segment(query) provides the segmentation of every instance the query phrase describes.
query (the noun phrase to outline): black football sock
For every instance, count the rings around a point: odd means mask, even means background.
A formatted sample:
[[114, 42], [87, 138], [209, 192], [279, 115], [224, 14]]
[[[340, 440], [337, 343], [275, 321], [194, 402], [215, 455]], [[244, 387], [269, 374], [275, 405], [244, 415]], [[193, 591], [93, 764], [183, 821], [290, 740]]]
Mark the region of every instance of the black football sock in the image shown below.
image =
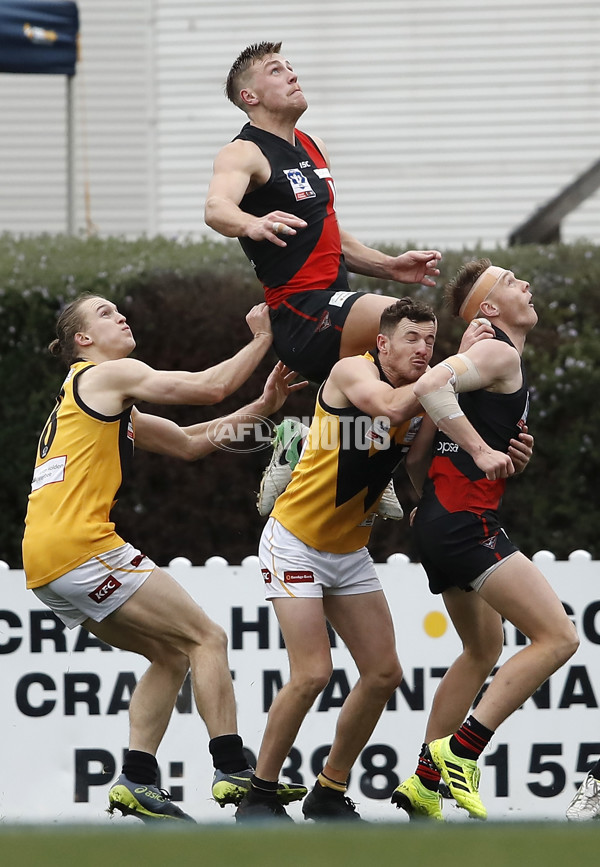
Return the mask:
[[243, 751], [243, 743], [241, 737], [236, 734], [228, 734], [212, 738], [209, 742], [209, 751], [213, 759], [213, 766], [227, 774], [246, 769], [248, 768], [248, 762]]
[[258, 802], [273, 801], [276, 799], [278, 790], [278, 782], [268, 781], [264, 780], [253, 775], [251, 779], [251, 787], [245, 797], [246, 801], [253, 803]]
[[149, 753], [136, 750], [128, 750], [125, 755], [123, 764], [122, 773], [132, 782], [148, 785], [155, 785], [157, 780], [158, 772], [158, 767], [156, 757]]
[[440, 772], [431, 759], [428, 751], [427, 744], [424, 743], [422, 746], [415, 774], [426, 788], [432, 791], [437, 791], [441, 777]]
[[462, 725], [458, 731], [452, 737], [450, 743], [450, 748], [455, 755], [462, 758], [477, 760], [489, 742], [494, 732], [481, 724], [472, 714]]

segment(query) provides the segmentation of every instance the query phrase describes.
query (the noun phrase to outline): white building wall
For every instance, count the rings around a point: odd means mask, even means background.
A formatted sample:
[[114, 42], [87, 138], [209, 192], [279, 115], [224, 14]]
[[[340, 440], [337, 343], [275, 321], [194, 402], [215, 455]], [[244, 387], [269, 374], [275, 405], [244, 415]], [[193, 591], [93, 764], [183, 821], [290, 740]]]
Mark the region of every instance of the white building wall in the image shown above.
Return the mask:
[[[332, 158], [341, 224], [364, 240], [452, 248], [506, 243], [508, 233], [600, 156], [600, 5], [594, 0], [577, 0], [567, 5], [554, 0], [391, 0], [305, 0], [303, 5], [206, 0], [79, 0], [84, 55], [77, 81], [80, 108], [84, 93], [87, 119], [87, 148], [80, 148], [79, 225], [84, 226], [82, 156], [87, 151], [91, 181], [91, 216], [101, 233], [213, 234], [203, 224], [203, 205], [215, 153], [240, 129], [245, 116], [226, 101], [221, 88], [231, 62], [246, 44], [264, 39], [283, 39], [283, 51], [297, 70], [310, 104], [301, 126], [325, 139]], [[62, 140], [63, 87], [55, 77], [0, 76], [3, 133], [0, 137], [0, 189], [11, 207], [0, 209], [0, 229], [57, 231], [64, 226]], [[586, 236], [597, 242], [600, 228], [600, 194], [596, 195], [563, 223], [564, 240]]]
[[[76, 171], [76, 228], [84, 230], [88, 216], [100, 233], [136, 235], [153, 227], [152, 198], [153, 180], [152, 153], [151, 0], [79, 0], [81, 58], [74, 81], [73, 115], [76, 131], [75, 159]], [[67, 222], [66, 187], [66, 77], [58, 75], [0, 75], [0, 231], [26, 233], [66, 231]], [[91, 204], [86, 213], [86, 196]]]

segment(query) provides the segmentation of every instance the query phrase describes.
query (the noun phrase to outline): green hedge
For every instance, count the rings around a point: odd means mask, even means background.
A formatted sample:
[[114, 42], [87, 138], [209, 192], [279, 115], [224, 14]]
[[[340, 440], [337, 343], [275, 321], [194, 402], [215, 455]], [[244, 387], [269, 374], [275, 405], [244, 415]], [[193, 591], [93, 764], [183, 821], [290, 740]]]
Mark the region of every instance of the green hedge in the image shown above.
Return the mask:
[[[127, 315], [138, 341], [137, 357], [159, 368], [202, 369], [234, 353], [250, 336], [243, 317], [251, 305], [262, 299], [261, 289], [235, 241], [219, 243], [166, 240], [81, 239], [50, 236], [18, 238], [0, 235], [0, 372], [4, 402], [0, 446], [4, 458], [0, 494], [0, 559], [20, 568], [20, 541], [36, 443], [65, 371], [46, 352], [60, 305], [87, 289], [114, 299]], [[579, 547], [600, 558], [597, 528], [599, 463], [595, 440], [600, 424], [600, 347], [597, 293], [600, 286], [600, 247], [584, 242], [574, 245], [451, 252], [444, 255], [441, 277], [435, 290], [353, 276], [353, 287], [394, 295], [411, 294], [432, 302], [441, 316], [435, 359], [454, 351], [462, 330], [441, 306], [441, 286], [465, 260], [484, 255], [532, 282], [540, 322], [528, 339], [525, 355], [532, 392], [530, 428], [535, 437], [535, 455], [525, 475], [510, 481], [503, 511], [506, 528], [527, 555], [546, 548], [562, 559]], [[179, 554], [200, 565], [211, 555], [222, 555], [234, 564], [255, 551], [263, 522], [255, 511], [254, 498], [268, 453], [238, 454], [218, 453], [192, 465], [141, 452], [136, 455], [134, 482], [113, 513], [122, 534], [163, 565]], [[248, 383], [218, 408], [146, 408], [188, 424], [226, 412], [257, 395], [275, 358], [271, 353]], [[407, 523], [377, 522], [370, 547], [376, 562], [399, 550], [414, 556]], [[293, 397], [285, 409], [289, 415], [311, 415], [315, 392], [312, 387]], [[414, 499], [402, 473], [396, 481], [406, 510]]]

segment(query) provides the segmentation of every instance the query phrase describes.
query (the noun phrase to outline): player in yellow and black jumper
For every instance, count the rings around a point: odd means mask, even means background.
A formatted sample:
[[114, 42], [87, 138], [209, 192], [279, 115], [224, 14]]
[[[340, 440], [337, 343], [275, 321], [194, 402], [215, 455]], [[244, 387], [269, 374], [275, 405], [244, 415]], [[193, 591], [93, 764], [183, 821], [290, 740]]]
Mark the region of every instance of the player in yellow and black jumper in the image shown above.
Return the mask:
[[[270, 710], [251, 788], [237, 810], [236, 819], [241, 822], [270, 816], [290, 819], [275, 798], [278, 775], [308, 710], [331, 676], [332, 666], [327, 620], [339, 634], [355, 660], [360, 677], [343, 704], [328, 760], [302, 807], [305, 817], [317, 820], [360, 820], [352, 801], [345, 795], [349, 773], [401, 678], [391, 615], [371, 558], [366, 548], [379, 499], [397, 463], [409, 455], [424, 415], [412, 387], [427, 370], [432, 355], [438, 322], [430, 306], [404, 298], [387, 307], [382, 316], [374, 352], [338, 361], [319, 391], [314, 417], [305, 445], [288, 487], [278, 499], [261, 537], [259, 552], [266, 596], [273, 604], [289, 655], [290, 679], [275, 698]], [[528, 460], [528, 446], [512, 441], [513, 448]], [[473, 343], [477, 329], [467, 329], [466, 346]]]
[[[150, 666], [137, 686], [130, 704], [130, 740], [121, 775], [108, 792], [110, 808], [148, 820], [191, 820], [157, 785], [157, 752], [185, 676], [190, 668], [196, 705], [211, 738], [209, 746], [215, 768], [212, 795], [221, 804], [238, 801], [249, 786], [250, 774], [237, 730], [236, 710], [223, 629], [213, 622], [173, 578], [117, 534], [110, 513], [126, 476], [134, 445], [145, 450], [190, 460], [200, 459], [217, 447], [209, 438], [214, 421], [183, 428], [164, 418], [141, 412], [133, 405], [137, 402], [201, 405], [214, 403], [236, 390], [252, 373], [271, 345], [272, 336], [266, 304], [257, 305], [246, 317], [254, 339], [231, 358], [207, 370], [198, 372], [157, 371], [129, 357], [136, 344], [125, 317], [110, 300], [94, 295], [82, 295], [64, 309], [57, 323], [57, 337], [49, 349], [69, 364], [69, 371], [39, 441], [23, 539], [23, 561], [28, 587], [70, 628], [82, 626], [112, 646], [136, 652], [150, 660]], [[224, 419], [232, 435], [239, 424], [277, 410], [294, 387], [291, 374], [280, 362], [270, 376], [260, 398]], [[285, 804], [306, 794], [304, 787], [281, 786], [279, 795]]]

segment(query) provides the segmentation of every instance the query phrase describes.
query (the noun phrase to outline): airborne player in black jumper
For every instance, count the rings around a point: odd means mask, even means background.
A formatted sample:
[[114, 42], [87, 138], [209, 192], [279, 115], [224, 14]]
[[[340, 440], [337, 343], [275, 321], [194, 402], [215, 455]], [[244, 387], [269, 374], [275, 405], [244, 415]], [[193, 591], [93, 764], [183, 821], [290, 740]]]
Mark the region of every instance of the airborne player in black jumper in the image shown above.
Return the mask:
[[235, 139], [218, 152], [206, 201], [205, 218], [208, 225], [223, 235], [238, 238], [265, 289], [265, 298], [271, 310], [275, 349], [280, 359], [318, 384], [323, 381], [338, 358], [360, 354], [374, 347], [382, 312], [395, 298], [350, 291], [346, 271], [408, 283], [434, 284], [440, 252], [433, 250], [408, 252], [394, 257], [365, 246], [338, 226], [335, 208], [335, 189], [324, 143], [296, 129], [296, 123], [309, 106], [291, 64], [280, 54], [281, 43], [265, 42], [247, 47], [234, 62], [227, 79], [226, 96], [249, 117], [249, 122]]
[[[363, 353], [374, 348], [382, 313], [396, 298], [350, 290], [347, 271], [407, 283], [433, 284], [441, 254], [436, 250], [410, 251], [396, 257], [365, 246], [338, 226], [335, 208], [335, 190], [325, 143], [298, 130], [295, 125], [309, 106], [291, 64], [280, 53], [281, 43], [263, 42], [245, 48], [231, 66], [226, 83], [226, 96], [250, 119], [238, 135], [218, 153], [205, 205], [205, 222], [222, 235], [238, 238], [265, 290], [265, 298], [270, 308], [274, 350], [280, 359], [314, 383], [322, 383], [338, 359]], [[280, 424], [272, 460], [264, 475], [257, 503], [260, 515], [268, 515], [275, 501], [288, 482], [292, 470], [285, 456], [292, 451], [299, 453], [299, 443], [306, 432], [302, 425], [288, 421], [287, 428]], [[400, 520], [402, 513], [391, 482], [380, 503], [379, 515]]]

